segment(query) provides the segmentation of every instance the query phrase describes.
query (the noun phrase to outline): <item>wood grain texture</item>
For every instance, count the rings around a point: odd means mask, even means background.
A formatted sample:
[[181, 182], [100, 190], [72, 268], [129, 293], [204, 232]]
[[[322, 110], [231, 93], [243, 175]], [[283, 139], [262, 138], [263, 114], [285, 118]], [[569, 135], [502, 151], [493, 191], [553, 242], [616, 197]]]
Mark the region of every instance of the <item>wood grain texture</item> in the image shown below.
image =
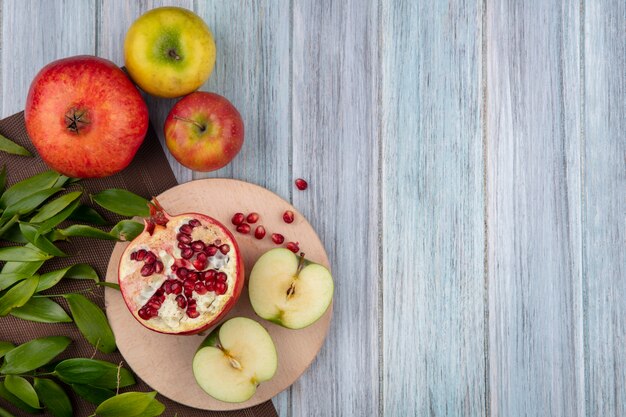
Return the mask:
[[42, 2], [34, 0], [0, 2], [2, 10], [2, 45], [0, 54], [2, 85], [0, 103], [0, 116], [6, 117], [24, 109], [29, 86], [34, 77], [41, 68], [52, 60], [79, 54], [94, 54], [96, 34], [95, 17], [95, 0], [65, 0], [54, 2]]
[[[129, 27], [137, 18], [150, 9], [163, 6], [178, 6], [193, 10], [193, 0], [142, 0], [140, 1], [99, 1], [98, 6], [98, 33], [97, 52], [99, 56], [111, 60], [120, 66], [124, 66], [124, 38]], [[168, 113], [177, 99], [163, 99], [143, 94], [149, 109], [150, 119], [158, 135], [174, 173], [179, 183], [190, 181], [193, 175], [191, 170], [184, 167], [175, 160], [167, 150], [164, 143], [163, 125]]]
[[[292, 387], [292, 416], [373, 416], [379, 414], [379, 369], [378, 358], [382, 348], [379, 344], [379, 246], [378, 174], [377, 53], [378, 22], [376, 1], [293, 1], [292, 63], [293, 79], [292, 114], [293, 140], [293, 178], [302, 177], [309, 181], [309, 188], [303, 192], [293, 189], [293, 202], [309, 220], [320, 236], [328, 252], [335, 281], [335, 306], [333, 322], [326, 345], [309, 370]], [[287, 238], [297, 240], [298, 236], [291, 236], [286, 228]], [[301, 246], [306, 253], [306, 241]]]
[[481, 3], [474, 1], [449, 2], [409, 1], [382, 2], [382, 113], [381, 140], [383, 144], [383, 195], [384, 359], [384, 416], [482, 416], [486, 414], [485, 357], [483, 239], [483, 172], [481, 118]]
[[583, 254], [586, 307], [585, 323], [587, 416], [626, 416], [626, 410], [626, 43], [624, 25], [626, 18], [626, 4], [622, 1], [586, 1], [584, 12], [584, 118], [584, 142], [582, 147], [584, 162], [584, 173], [582, 195], [584, 215], [584, 249]]
[[508, 2], [488, 1], [486, 18], [487, 42], [487, 201], [489, 313], [489, 365], [490, 407], [492, 416], [555, 416], [572, 417], [584, 415], [582, 317], [580, 178], [580, 143], [579, 28], [578, 1], [562, 5], [548, 2]]

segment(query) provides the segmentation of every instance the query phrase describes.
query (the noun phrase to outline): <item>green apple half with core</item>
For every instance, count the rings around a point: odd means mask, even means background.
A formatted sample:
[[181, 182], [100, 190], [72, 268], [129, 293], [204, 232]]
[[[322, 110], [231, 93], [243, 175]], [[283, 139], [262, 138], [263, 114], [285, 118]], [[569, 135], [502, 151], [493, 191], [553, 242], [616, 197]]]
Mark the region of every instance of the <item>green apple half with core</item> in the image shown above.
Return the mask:
[[201, 388], [211, 396], [221, 401], [234, 403], [243, 402], [251, 398], [254, 394], [259, 383], [269, 380], [273, 377], [277, 369], [278, 359], [275, 346], [268, 332], [256, 321], [243, 317], [236, 317], [227, 321], [211, 332], [199, 348], [194, 357], [192, 366], [195, 379]]
[[334, 286], [332, 277], [328, 269], [323, 266], [305, 259], [303, 255], [298, 256], [289, 250], [282, 248], [269, 250], [257, 260], [251, 272], [249, 282], [249, 294], [251, 303], [254, 310], [260, 317], [291, 329], [299, 329], [309, 326], [319, 319], [327, 310], [332, 300]]

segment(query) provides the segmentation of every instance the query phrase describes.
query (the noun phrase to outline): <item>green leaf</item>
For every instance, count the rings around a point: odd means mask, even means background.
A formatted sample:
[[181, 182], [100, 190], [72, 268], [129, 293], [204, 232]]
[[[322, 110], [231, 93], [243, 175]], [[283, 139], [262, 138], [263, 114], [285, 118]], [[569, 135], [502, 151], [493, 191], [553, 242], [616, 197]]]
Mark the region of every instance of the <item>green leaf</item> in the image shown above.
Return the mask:
[[15, 348], [8, 352], [5, 356], [5, 361], [2, 367], [0, 367], [0, 373], [5, 374], [20, 374], [34, 370], [48, 363], [67, 348], [71, 341], [68, 337], [60, 336], [51, 336], [34, 339]]
[[3, 219], [9, 218], [16, 214], [20, 216], [24, 216], [30, 213], [42, 204], [43, 202], [56, 193], [64, 189], [61, 188], [50, 188], [48, 189], [42, 190], [29, 195], [9, 206], [5, 210], [2, 215]]
[[19, 273], [0, 273], [0, 291], [4, 290], [10, 287], [16, 283], [27, 278], [31, 276], [31, 275]]
[[95, 281], [93, 282], [98, 282], [99, 278], [95, 270], [89, 264], [77, 264], [59, 270], [51, 271], [40, 276], [39, 283], [36, 292], [40, 292], [50, 288], [57, 284], [62, 278], [81, 279], [87, 279]]
[[116, 238], [121, 241], [130, 241], [134, 239], [144, 230], [144, 225], [138, 222], [130, 220], [122, 220], [113, 227], [110, 234]]
[[7, 291], [0, 299], [0, 316], [6, 316], [13, 308], [20, 307], [27, 303], [34, 293], [39, 281], [39, 276], [32, 276], [18, 283]]
[[107, 287], [120, 291], [120, 287], [119, 284], [108, 282], [99, 282], [95, 285]]
[[15, 406], [31, 414], [36, 414], [41, 413], [41, 408], [34, 408], [24, 402], [7, 390], [3, 383], [0, 383], [0, 397], [8, 401]]
[[91, 344], [104, 353], [112, 353], [116, 348], [115, 338], [108, 322], [103, 312], [98, 306], [82, 295], [78, 294], [68, 294], [64, 296], [68, 303], [75, 322], [79, 330]]
[[19, 182], [15, 184], [5, 191], [0, 199], [0, 208], [5, 209], [5, 208], [14, 204], [20, 200], [39, 191], [53, 187], [60, 177], [60, 174], [53, 171], [46, 171], [46, 172], [39, 174]]
[[115, 396], [115, 392], [108, 389], [95, 387], [90, 385], [71, 384], [72, 389], [81, 397], [87, 401], [93, 404], [98, 405], [104, 401], [114, 396]]
[[38, 223], [49, 219], [57, 214], [63, 210], [76, 200], [79, 199], [82, 194], [82, 191], [76, 191], [63, 195], [41, 207], [41, 208], [36, 215], [32, 217], [30, 221], [34, 223]]
[[[36, 273], [43, 264], [45, 261], [24, 262], [20, 261], [15, 262], [11, 261], [6, 263], [0, 272], [5, 273], [19, 273], [23, 274], [32, 275]], [[30, 244], [28, 244], [24, 247], [35, 248]]]
[[15, 308], [9, 313], [13, 316], [25, 320], [43, 323], [49, 323], [72, 322], [72, 320], [60, 305], [48, 298], [31, 298], [28, 302], [21, 307]]
[[16, 416], [10, 413], [6, 410], [1, 407], [0, 408], [0, 417], [16, 417]]
[[158, 416], [162, 414], [165, 410], [165, 406], [160, 402], [158, 400], [154, 399], [148, 406], [138, 417], [149, 417]]
[[40, 408], [39, 400], [38, 396], [33, 387], [26, 379], [20, 376], [7, 375], [4, 382], [5, 388], [11, 393], [30, 406], [34, 408]]
[[57, 247], [50, 241], [44, 236], [39, 235], [38, 229], [35, 227], [27, 223], [20, 223], [20, 230], [22, 234], [28, 241], [30, 243], [35, 246], [42, 251], [51, 255], [56, 256], [63, 257], [67, 255]]
[[[143, 413], [155, 401], [156, 391], [147, 393], [139, 392], [129, 392], [117, 395], [107, 400], [98, 406], [96, 410], [96, 415], [102, 417], [117, 417], [121, 416], [130, 417], [138, 417], [142, 416], [149, 417]], [[159, 416], [164, 410], [164, 406], [160, 413], [157, 408], [155, 413], [149, 415], [151, 416]]]
[[73, 417], [73, 409], [69, 398], [64, 390], [55, 382], [49, 379], [34, 378], [34, 387], [42, 403], [53, 416], [58, 417]]
[[24, 244], [28, 242], [22, 234], [18, 222], [19, 216], [15, 215], [14, 218], [10, 219], [4, 226], [0, 228], [0, 237], [4, 240], [10, 242]]
[[19, 215], [15, 214], [12, 218], [2, 220], [0, 217], [0, 224], [2, 224], [0, 228], [0, 237], [1, 237], [5, 240], [9, 240], [6, 236], [14, 227], [16, 223], [17, 223], [19, 219]]
[[3, 356], [15, 347], [12, 343], [4, 341], [0, 341], [0, 358], [5, 357]]
[[43, 222], [39, 224], [39, 234], [45, 234], [51, 231], [55, 227], [70, 217], [80, 204], [80, 200], [76, 200], [69, 205], [58, 213]]
[[68, 177], [63, 175], [59, 175], [59, 177], [55, 182], [53, 185], [53, 187], [62, 187], [66, 184], [68, 183], [70, 184], [74, 182]]
[[82, 225], [72, 225], [65, 229], [60, 229], [58, 230], [63, 236], [68, 237], [83, 237], [99, 239], [104, 240], [117, 240], [117, 238], [106, 232], [96, 228], [90, 226]]
[[79, 358], [65, 360], [59, 363], [55, 368], [54, 374], [60, 378], [63, 382], [70, 384], [91, 385], [99, 388], [116, 389], [118, 386], [118, 371], [119, 373], [119, 387], [121, 388], [135, 384], [135, 380], [132, 374], [127, 369], [109, 362], [92, 359]]
[[17, 246], [15, 247], [6, 247], [0, 248], [0, 261], [28, 262], [37, 261], [44, 261], [53, 257], [45, 253], [38, 249], [25, 246]]
[[72, 214], [69, 219], [73, 220], [98, 225], [107, 225], [108, 223], [96, 210], [88, 206], [84, 205], [80, 205]]
[[148, 217], [149, 213], [148, 200], [129, 191], [121, 189], [107, 189], [95, 195], [92, 195], [92, 199], [95, 203], [112, 212], [125, 216], [131, 217], [135, 216]]
[[0, 170], [0, 197], [1, 197], [4, 191], [4, 189], [6, 185], [6, 175], [7, 177], [6, 165], [3, 165], [2, 170]]
[[32, 157], [33, 155], [25, 148], [12, 141], [4, 136], [0, 134], [0, 150], [10, 154], [25, 156]]

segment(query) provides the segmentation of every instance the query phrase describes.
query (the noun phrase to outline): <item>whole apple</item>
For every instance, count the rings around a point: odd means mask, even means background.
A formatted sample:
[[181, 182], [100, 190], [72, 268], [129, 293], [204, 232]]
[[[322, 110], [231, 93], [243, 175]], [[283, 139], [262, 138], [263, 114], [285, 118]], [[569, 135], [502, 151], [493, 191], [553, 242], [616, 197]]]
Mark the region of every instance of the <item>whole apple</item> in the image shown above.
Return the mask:
[[209, 77], [215, 64], [216, 50], [214, 40], [209, 28], [201, 18], [189, 10], [176, 7], [161, 7], [146, 12], [131, 25], [126, 36], [124, 45], [125, 57], [125, 66], [132, 79], [145, 91], [156, 96], [170, 98], [183, 96], [198, 89]]
[[37, 75], [30, 86], [25, 109], [25, 125], [31, 140], [44, 161], [53, 169], [67, 176], [81, 178], [105, 177], [119, 172], [129, 164], [143, 141], [148, 127], [148, 109], [139, 92], [123, 71], [112, 62], [93, 56], [76, 56], [55, 61], [45, 66]]
[[236, 108], [225, 98], [215, 93], [201, 92], [195, 92], [185, 97], [174, 105], [165, 122], [164, 129], [166, 144], [172, 154], [180, 163], [188, 168], [198, 171], [212, 171], [224, 167], [235, 157], [242, 147], [244, 136], [244, 127], [242, 119]]

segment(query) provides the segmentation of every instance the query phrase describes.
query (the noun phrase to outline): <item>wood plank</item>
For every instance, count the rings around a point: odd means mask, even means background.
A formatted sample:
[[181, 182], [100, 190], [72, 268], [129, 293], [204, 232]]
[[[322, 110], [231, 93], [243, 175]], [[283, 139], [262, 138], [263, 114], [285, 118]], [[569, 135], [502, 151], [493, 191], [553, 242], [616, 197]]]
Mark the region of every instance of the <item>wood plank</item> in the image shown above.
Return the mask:
[[487, 220], [489, 308], [489, 366], [490, 406], [492, 416], [555, 416], [572, 417], [584, 415], [584, 357], [582, 337], [581, 215], [580, 204], [580, 46], [579, 3], [523, 2], [488, 1], [486, 6], [487, 72]]
[[[300, 209], [320, 235], [329, 255], [335, 283], [334, 316], [328, 339], [317, 360], [292, 389], [293, 416], [373, 416], [379, 414], [379, 367], [377, 359], [381, 353], [379, 342], [379, 239], [378, 132], [377, 95], [378, 85], [377, 55], [378, 23], [376, 1], [293, 1], [292, 51], [293, 91], [292, 97], [293, 159], [291, 178], [303, 177], [309, 181], [309, 188], [303, 192], [296, 190], [291, 183], [294, 205]], [[306, 242], [300, 242], [302, 251], [306, 252]], [[286, 227], [287, 238], [297, 240], [297, 236], [290, 236]]]
[[[137, 18], [150, 9], [166, 5], [183, 7], [189, 9], [193, 9], [193, 0], [177, 0], [173, 1], [159, 0], [144, 0], [131, 2], [119, 1], [98, 2], [98, 31], [97, 54], [114, 62], [120, 66], [124, 66], [124, 38], [129, 27]], [[165, 119], [176, 99], [163, 99], [144, 94], [149, 110], [151, 122], [156, 130], [169, 162], [179, 183], [183, 183], [192, 179], [192, 171], [179, 164], [171, 155], [164, 144], [163, 127]]]
[[587, 416], [626, 416], [626, 304], [626, 177], [625, 172], [626, 134], [626, 80], [624, 73], [626, 66], [626, 44], [624, 40], [624, 23], [626, 19], [626, 4], [622, 1], [586, 1], [584, 12], [584, 84], [584, 184], [582, 197], [584, 214], [584, 253], [583, 258], [586, 301], [586, 317], [585, 324]]
[[483, 168], [481, 118], [481, 3], [474, 1], [447, 2], [411, 1], [382, 2], [382, 104], [383, 180], [384, 332], [384, 415], [486, 416], [485, 355], [485, 313], [483, 219]]
[[2, 95], [0, 99], [0, 116], [5, 117], [24, 109], [29, 86], [37, 73], [43, 66], [56, 59], [81, 54], [94, 54], [96, 34], [95, 29], [95, 0], [64, 0], [56, 2], [42, 2], [35, 0], [5, 0], [0, 3], [2, 10], [2, 46], [0, 56]]

